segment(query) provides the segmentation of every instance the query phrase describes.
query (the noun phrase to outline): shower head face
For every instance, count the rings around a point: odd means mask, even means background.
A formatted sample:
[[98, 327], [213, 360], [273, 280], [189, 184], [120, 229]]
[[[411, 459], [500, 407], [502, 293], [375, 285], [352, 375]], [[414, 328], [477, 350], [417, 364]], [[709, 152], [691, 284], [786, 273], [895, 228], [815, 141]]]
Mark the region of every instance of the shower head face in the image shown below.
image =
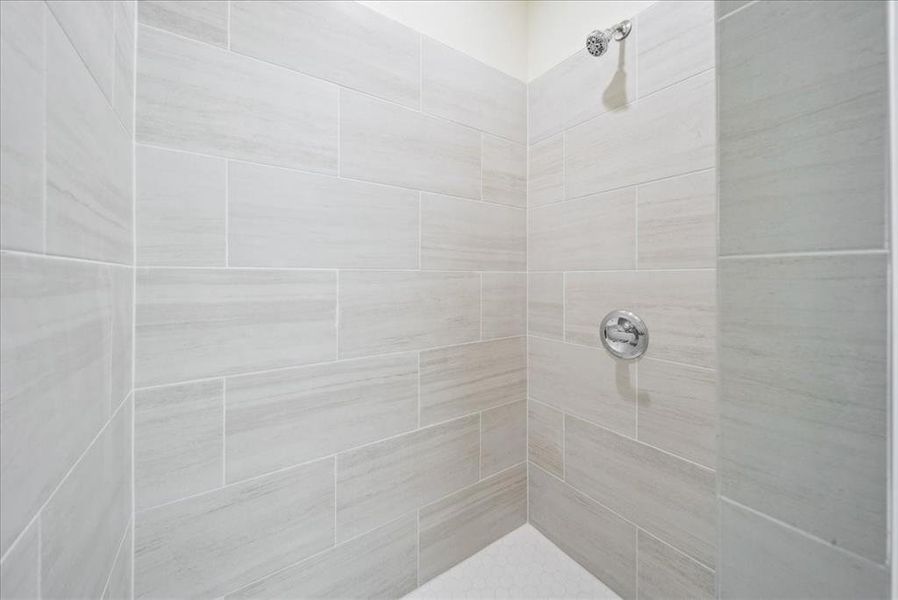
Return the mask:
[[611, 32], [596, 30], [590, 33], [586, 41], [586, 46], [589, 53], [594, 56], [597, 57], [604, 55], [607, 51], [611, 41]]

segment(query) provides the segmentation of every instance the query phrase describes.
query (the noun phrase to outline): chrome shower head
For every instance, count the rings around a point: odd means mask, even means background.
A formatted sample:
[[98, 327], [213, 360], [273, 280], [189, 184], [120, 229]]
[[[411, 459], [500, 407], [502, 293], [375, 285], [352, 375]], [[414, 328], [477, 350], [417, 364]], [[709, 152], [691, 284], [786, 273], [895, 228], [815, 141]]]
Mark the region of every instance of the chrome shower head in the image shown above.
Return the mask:
[[586, 45], [587, 49], [591, 55], [598, 57], [604, 55], [607, 51], [612, 40], [620, 42], [628, 36], [632, 27], [630, 20], [625, 20], [604, 31], [600, 30], [595, 30], [587, 36]]

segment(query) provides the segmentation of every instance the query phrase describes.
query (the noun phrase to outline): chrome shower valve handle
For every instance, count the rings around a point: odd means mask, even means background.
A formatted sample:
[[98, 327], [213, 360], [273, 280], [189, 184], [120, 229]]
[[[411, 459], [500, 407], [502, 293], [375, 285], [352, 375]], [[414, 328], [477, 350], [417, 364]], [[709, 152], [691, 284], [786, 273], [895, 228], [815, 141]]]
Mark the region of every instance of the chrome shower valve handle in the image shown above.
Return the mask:
[[649, 340], [647, 327], [640, 317], [629, 311], [621, 310], [616, 310], [609, 313], [602, 319], [600, 335], [603, 345], [607, 351], [617, 358], [627, 360], [636, 359], [643, 355], [647, 349]]

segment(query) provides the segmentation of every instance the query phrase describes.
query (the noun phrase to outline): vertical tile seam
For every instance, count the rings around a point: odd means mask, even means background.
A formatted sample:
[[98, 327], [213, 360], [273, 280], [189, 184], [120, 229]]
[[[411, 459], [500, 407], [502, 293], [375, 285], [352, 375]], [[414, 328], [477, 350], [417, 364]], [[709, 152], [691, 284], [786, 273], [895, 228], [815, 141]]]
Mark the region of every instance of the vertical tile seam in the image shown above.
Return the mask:
[[137, 396], [135, 389], [136, 380], [136, 311], [138, 292], [137, 282], [138, 246], [137, 211], [137, 189], [138, 177], [136, 156], [137, 152], [136, 136], [137, 132], [137, 96], [139, 27], [138, 23], [139, 3], [134, 0], [131, 26], [132, 30], [131, 83], [131, 113], [132, 217], [132, 269], [131, 322], [131, 418], [130, 426], [131, 458], [130, 488], [131, 494], [130, 518], [131, 526], [130, 569], [130, 598], [135, 598], [136, 566], [136, 432]]
[[47, 194], [48, 182], [47, 177], [48, 171], [47, 167], [48, 157], [47, 149], [49, 112], [48, 89], [48, 72], [49, 68], [48, 53], [48, 15], [49, 8], [45, 3], [41, 8], [41, 31], [43, 38], [43, 76], [42, 80], [43, 92], [43, 104], [42, 111], [43, 121], [42, 176], [42, 231], [41, 254], [47, 254], [47, 231], [48, 209]]
[[[37, 595], [38, 599], [43, 598], [43, 527], [41, 514], [39, 512], [37, 523], [38, 547], [38, 555], [37, 560], [38, 564], [37, 575]], [[132, 536], [132, 548], [133, 546], [133, 534]], [[132, 560], [132, 567], [133, 565], [133, 558]]]
[[230, 159], [225, 159], [225, 170], [224, 177], [225, 181], [224, 216], [224, 267], [227, 268], [230, 266], [230, 251], [229, 247], [230, 229], [230, 192], [229, 188], [230, 182]]
[[226, 399], [227, 393], [227, 377], [221, 377], [222, 390], [221, 407], [222, 408], [221, 429], [221, 487], [227, 486], [227, 438], [226, 427], [227, 421], [226, 417], [227, 411], [227, 403]]

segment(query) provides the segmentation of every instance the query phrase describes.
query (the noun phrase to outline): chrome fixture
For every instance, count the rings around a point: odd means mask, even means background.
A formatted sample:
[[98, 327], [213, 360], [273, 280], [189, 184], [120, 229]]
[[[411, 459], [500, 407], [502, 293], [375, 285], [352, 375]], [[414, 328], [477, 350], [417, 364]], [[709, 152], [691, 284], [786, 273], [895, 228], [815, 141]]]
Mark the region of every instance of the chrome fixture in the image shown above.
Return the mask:
[[607, 351], [617, 358], [628, 360], [639, 358], [647, 350], [649, 338], [647, 327], [640, 317], [630, 311], [616, 310], [607, 314], [601, 321], [601, 340]]
[[629, 34], [633, 25], [630, 20], [625, 20], [603, 31], [599, 30], [595, 30], [587, 36], [586, 47], [590, 54], [597, 57], [601, 56], [606, 53], [612, 40], [619, 42], [625, 39]]

